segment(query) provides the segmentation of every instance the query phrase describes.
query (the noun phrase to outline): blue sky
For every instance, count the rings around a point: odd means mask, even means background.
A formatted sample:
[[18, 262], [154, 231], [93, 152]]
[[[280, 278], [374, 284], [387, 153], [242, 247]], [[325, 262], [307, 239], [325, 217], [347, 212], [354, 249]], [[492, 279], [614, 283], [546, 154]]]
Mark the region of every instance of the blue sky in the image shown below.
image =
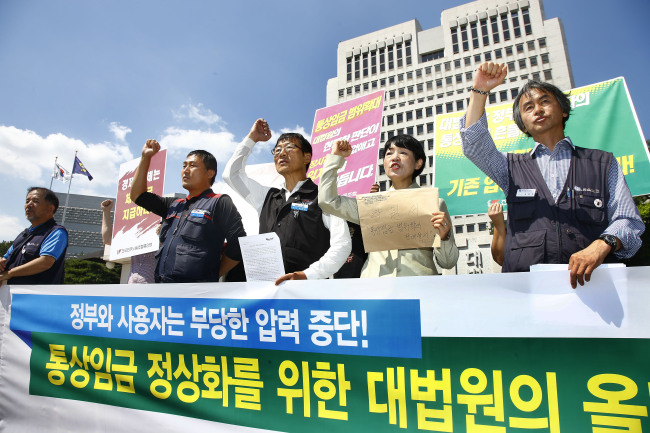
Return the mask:
[[[179, 180], [180, 163], [189, 150], [202, 147], [216, 154], [221, 172], [237, 143], [246, 135], [256, 117], [266, 117], [273, 131], [304, 130], [309, 134], [315, 110], [325, 105], [326, 80], [336, 75], [337, 42], [417, 18], [424, 29], [439, 26], [441, 10], [467, 2], [462, 0], [420, 1], [241, 1], [237, 2], [146, 0], [87, 1], [83, 0], [0, 0], [0, 147], [3, 157], [0, 171], [3, 205], [0, 209], [0, 240], [11, 240], [28, 224], [22, 209], [27, 186], [48, 185], [55, 156], [64, 167], [71, 171], [75, 151], [96, 179], [74, 178], [71, 193], [115, 196], [117, 171], [121, 163], [138, 156], [145, 139], [156, 138], [169, 150], [166, 192], [182, 192]], [[647, 21], [650, 3], [644, 0], [544, 1], [546, 18], [560, 17], [563, 23], [576, 87], [624, 75], [645, 135], [650, 134], [650, 104], [647, 78], [650, 60], [645, 48], [632, 55], [650, 39]], [[257, 147], [251, 163], [271, 162], [268, 145]], [[53, 190], [65, 192], [68, 185], [54, 181]]]

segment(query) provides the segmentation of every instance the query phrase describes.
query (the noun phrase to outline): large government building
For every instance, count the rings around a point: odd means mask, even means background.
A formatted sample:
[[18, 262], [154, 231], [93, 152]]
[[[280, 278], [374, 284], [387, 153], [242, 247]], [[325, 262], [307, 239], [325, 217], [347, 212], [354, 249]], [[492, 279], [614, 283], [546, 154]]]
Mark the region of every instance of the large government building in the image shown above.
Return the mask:
[[[564, 90], [572, 88], [574, 84], [562, 23], [559, 18], [546, 19], [541, 0], [479, 0], [441, 11], [441, 26], [423, 30], [416, 19], [338, 43], [337, 76], [327, 82], [327, 106], [379, 90], [386, 90], [381, 142], [397, 134], [411, 134], [423, 143], [427, 157], [423, 173], [416, 181], [423, 186], [433, 184], [436, 144], [434, 138], [435, 115], [466, 110], [474, 72], [481, 63], [488, 61], [507, 63], [509, 72], [506, 83], [498, 87], [488, 100], [492, 104], [512, 101], [529, 78], [549, 82]], [[453, 217], [457, 242], [461, 251], [457, 268], [450, 273], [474, 273], [493, 272], [500, 269], [492, 260], [490, 250], [489, 220], [486, 214]], [[379, 153], [378, 180], [383, 191], [391, 185], [383, 170], [383, 154]]]

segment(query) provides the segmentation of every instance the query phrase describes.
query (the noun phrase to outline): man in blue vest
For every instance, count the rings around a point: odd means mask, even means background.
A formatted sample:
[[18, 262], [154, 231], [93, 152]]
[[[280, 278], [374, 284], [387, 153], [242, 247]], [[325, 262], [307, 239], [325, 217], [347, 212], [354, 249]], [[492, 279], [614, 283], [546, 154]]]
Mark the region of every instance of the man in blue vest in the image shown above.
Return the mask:
[[[147, 191], [147, 175], [151, 159], [160, 149], [160, 144], [154, 140], [147, 140], [142, 151], [142, 156], [133, 178], [130, 198], [138, 205], [164, 218], [160, 234], [161, 247], [156, 255], [155, 282], [201, 282], [216, 281], [241, 261], [241, 252], [239, 246], [239, 237], [246, 236], [240, 215], [232, 201], [227, 195], [215, 194], [210, 188], [216, 178], [217, 162], [213, 155], [203, 150], [194, 150], [188, 154], [181, 171], [182, 185], [188, 192], [187, 198], [181, 199], [162, 197]], [[224, 250], [224, 240], [227, 244]]]
[[508, 221], [503, 268], [504, 272], [528, 271], [531, 265], [539, 263], [568, 263], [572, 288], [589, 280], [594, 269], [604, 262], [615, 261], [633, 256], [641, 246], [640, 236], [645, 228], [618, 163], [611, 153], [599, 150], [577, 147], [563, 131], [570, 114], [571, 107], [569, 98], [554, 85], [531, 80], [523, 86], [513, 104], [513, 117], [520, 130], [536, 141], [532, 151], [526, 154], [501, 153], [497, 149], [487, 127], [485, 107], [487, 97], [494, 88], [503, 83], [507, 73], [506, 65], [485, 62], [476, 70], [467, 112], [460, 122], [463, 151], [470, 160], [501, 187], [506, 196], [508, 207]]
[[12, 285], [21, 284], [63, 284], [64, 263], [68, 242], [68, 234], [64, 227], [56, 223], [53, 217], [59, 205], [59, 201], [55, 193], [48, 189], [37, 187], [30, 187], [24, 204], [26, 217], [33, 224], [18, 236], [0, 262], [0, 284], [6, 280]]

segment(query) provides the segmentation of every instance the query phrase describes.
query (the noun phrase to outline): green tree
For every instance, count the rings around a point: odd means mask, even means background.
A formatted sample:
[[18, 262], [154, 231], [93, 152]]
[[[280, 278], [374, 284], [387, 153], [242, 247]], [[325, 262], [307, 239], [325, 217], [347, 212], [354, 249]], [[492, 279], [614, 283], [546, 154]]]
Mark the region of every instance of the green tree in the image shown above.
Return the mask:
[[12, 241], [0, 241], [0, 257], [4, 255], [8, 250], [11, 245], [12, 245]]
[[65, 263], [65, 269], [64, 284], [120, 284], [121, 265], [117, 265], [112, 269], [108, 269], [104, 263], [95, 262], [90, 260], [68, 259]]

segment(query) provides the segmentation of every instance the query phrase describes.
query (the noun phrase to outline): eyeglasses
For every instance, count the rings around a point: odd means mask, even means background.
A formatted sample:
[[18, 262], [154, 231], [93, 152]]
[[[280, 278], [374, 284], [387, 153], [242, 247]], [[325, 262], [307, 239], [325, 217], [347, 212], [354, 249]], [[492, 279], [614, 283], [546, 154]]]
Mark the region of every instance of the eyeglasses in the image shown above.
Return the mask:
[[277, 146], [273, 149], [271, 151], [272, 155], [275, 156], [281, 154], [284, 150], [287, 154], [295, 149], [299, 149], [301, 150], [303, 149], [298, 146], [291, 143], [283, 146]]

